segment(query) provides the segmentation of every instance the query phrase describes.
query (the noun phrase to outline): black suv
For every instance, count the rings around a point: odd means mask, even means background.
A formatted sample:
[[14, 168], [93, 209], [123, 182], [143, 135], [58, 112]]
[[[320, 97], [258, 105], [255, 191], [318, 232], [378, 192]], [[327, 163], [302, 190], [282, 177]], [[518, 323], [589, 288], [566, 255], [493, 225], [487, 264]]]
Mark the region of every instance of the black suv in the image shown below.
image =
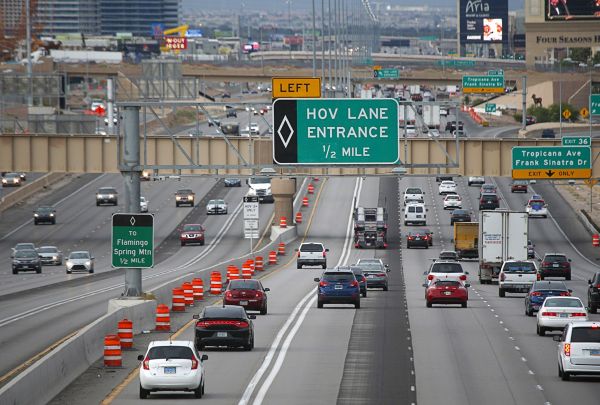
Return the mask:
[[546, 253], [543, 259], [539, 259], [541, 260], [540, 270], [539, 271], [541, 280], [544, 280], [545, 277], [563, 277], [567, 280], [571, 280], [571, 259], [568, 259], [564, 254], [560, 253]]
[[56, 212], [54, 208], [50, 206], [39, 206], [34, 212], [34, 224], [37, 225], [44, 222], [54, 224], [56, 224]]
[[15, 252], [12, 262], [12, 273], [17, 274], [21, 271], [34, 271], [39, 274], [42, 269], [42, 265], [41, 260], [36, 250], [19, 250]]
[[598, 306], [600, 305], [600, 272], [596, 272], [592, 279], [588, 279], [588, 307], [590, 313], [597, 313]]
[[450, 219], [450, 225], [453, 226], [455, 222], [471, 222], [471, 215], [470, 211], [462, 209], [456, 209], [452, 211]]
[[479, 210], [494, 210], [498, 208], [499, 208], [499, 197], [495, 194], [483, 193], [480, 197], [479, 206]]
[[[445, 130], [447, 132], [452, 132], [456, 131], [456, 121], [449, 121], [446, 123]], [[458, 121], [458, 129], [461, 131], [465, 130], [464, 129], [464, 124], [462, 121]]]

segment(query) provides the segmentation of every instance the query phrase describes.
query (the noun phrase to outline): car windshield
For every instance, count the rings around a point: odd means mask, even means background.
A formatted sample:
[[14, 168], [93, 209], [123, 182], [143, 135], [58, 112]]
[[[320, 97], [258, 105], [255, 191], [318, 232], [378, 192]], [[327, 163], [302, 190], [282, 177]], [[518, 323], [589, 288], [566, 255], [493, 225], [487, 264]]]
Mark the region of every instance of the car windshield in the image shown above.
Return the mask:
[[469, 215], [469, 211], [465, 210], [455, 209], [457, 210], [453, 210], [452, 215]]
[[149, 351], [147, 355], [150, 360], [159, 359], [192, 359], [194, 355], [190, 347], [182, 346], [168, 345], [170, 346], [158, 346], [152, 347]]
[[354, 280], [355, 278], [354, 274], [350, 272], [337, 272], [333, 273], [325, 273], [322, 278], [324, 281], [335, 282], [349, 282]]
[[71, 259], [89, 259], [90, 255], [86, 252], [73, 252], [75, 253], [71, 253], [69, 257]]
[[9, 178], [13, 178], [18, 177], [18, 174], [14, 173], [9, 173], [4, 176], [4, 177], [8, 179]]
[[268, 177], [252, 177], [254, 178], [250, 178], [250, 184], [269, 184], [271, 183], [271, 179]]
[[463, 273], [463, 271], [462, 266], [458, 263], [435, 263], [432, 265], [431, 272], [434, 273]]
[[31, 243], [21, 243], [23, 244], [18, 244], [15, 246], [15, 250], [35, 250], [35, 245]]
[[549, 291], [554, 290], [563, 291], [567, 291], [567, 289], [566, 285], [562, 282], [556, 282], [549, 281], [551, 282], [536, 282], [534, 288], [535, 291]]
[[183, 231], [202, 231], [202, 229], [201, 225], [184, 225]]
[[555, 255], [546, 255], [544, 259], [544, 261], [553, 262], [566, 262], [567, 260], [565, 256]]
[[113, 188], [100, 188], [98, 192], [101, 194], [115, 194], [116, 192], [117, 191]]
[[455, 183], [452, 181], [442, 181], [441, 185], [448, 186], [455, 186]]
[[574, 343], [582, 342], [591, 343], [600, 343], [600, 327], [596, 326], [579, 326], [572, 328], [571, 337], [571, 342]]
[[191, 194], [193, 193], [191, 189], [182, 189], [177, 191], [177, 194]]
[[536, 269], [534, 264], [530, 262], [509, 262], [511, 263], [506, 263], [503, 270], [504, 272], [525, 273], [535, 273]]
[[457, 256], [456, 252], [440, 252], [439, 257], [441, 259], [455, 259]]
[[446, 198], [446, 200], [458, 200], [461, 198], [457, 195], [448, 195]]
[[233, 318], [244, 319], [246, 318], [245, 311], [243, 307], [229, 306], [222, 307], [218, 306], [214, 306], [205, 308], [204, 313], [204, 318]]
[[146, 202], [146, 201], [145, 197], [141, 196], [143, 197], [140, 197], [140, 201], [142, 202]]
[[409, 188], [406, 190], [406, 194], [422, 194], [422, 192], [420, 188]]
[[584, 307], [582, 303], [579, 299], [575, 298], [547, 298], [542, 306], [547, 307], [560, 307], [577, 308]]
[[452, 280], [439, 280], [435, 282], [435, 286], [438, 287], [457, 287], [461, 286], [460, 282]]
[[53, 247], [42, 247], [38, 249], [38, 253], [55, 253], [58, 251], [57, 248]]
[[532, 206], [543, 206], [545, 202], [542, 200], [530, 200], [529, 203]]
[[54, 208], [52, 207], [38, 207], [37, 210], [37, 212], [47, 213], [49, 212], [53, 212], [54, 210]]
[[37, 257], [37, 253], [35, 251], [31, 250], [20, 250], [22, 251], [18, 251], [15, 256], [17, 258], [33, 258]]
[[302, 252], [322, 252], [324, 247], [320, 244], [314, 243], [306, 243], [308, 244], [303, 244], [300, 248], [301, 253]]
[[259, 290], [260, 288], [259, 282], [255, 280], [232, 280], [229, 285], [228, 289], [233, 290]]
[[360, 263], [360, 267], [361, 267], [364, 273], [377, 273], [385, 271], [382, 265], [377, 263]]

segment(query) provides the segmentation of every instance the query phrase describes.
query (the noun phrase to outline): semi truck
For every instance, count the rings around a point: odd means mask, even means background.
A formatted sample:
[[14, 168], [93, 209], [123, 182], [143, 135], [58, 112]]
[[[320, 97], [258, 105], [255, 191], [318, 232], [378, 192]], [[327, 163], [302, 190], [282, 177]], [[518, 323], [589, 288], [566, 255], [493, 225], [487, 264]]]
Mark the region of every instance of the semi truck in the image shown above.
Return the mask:
[[498, 280], [498, 275], [504, 261], [509, 260], [527, 260], [528, 232], [528, 216], [526, 212], [520, 212], [504, 210], [494, 210], [492, 211], [484, 210], [479, 212], [479, 228], [478, 237], [479, 245], [478, 249], [479, 265], [479, 279], [482, 284], [491, 284], [494, 279]]
[[354, 222], [354, 240], [355, 248], [387, 248], [387, 210], [383, 207], [368, 208], [359, 206], [355, 208], [353, 216]]
[[454, 222], [454, 250], [457, 252], [459, 259], [466, 258], [477, 258], [479, 253], [478, 251], [479, 239], [479, 223], [475, 222]]
[[428, 128], [433, 129], [438, 129], [439, 131], [440, 125], [440, 105], [430, 105], [424, 104], [422, 112], [423, 119]]

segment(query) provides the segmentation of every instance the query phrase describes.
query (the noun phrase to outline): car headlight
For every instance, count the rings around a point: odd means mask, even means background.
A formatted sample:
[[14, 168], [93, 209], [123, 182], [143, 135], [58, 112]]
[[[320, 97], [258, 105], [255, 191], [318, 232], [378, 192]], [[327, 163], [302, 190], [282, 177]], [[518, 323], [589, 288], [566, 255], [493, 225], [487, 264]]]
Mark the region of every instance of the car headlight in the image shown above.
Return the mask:
[[50, 216], [53, 217], [54, 217], [54, 213], [50, 213]]
[[269, 188], [265, 190], [267, 195], [271, 195], [272, 193], [271, 189]]
[[180, 196], [176, 196], [176, 200], [178, 201], [182, 199], [181, 198]]
[[109, 194], [108, 197], [109, 198], [114, 198], [114, 195], [113, 194]]
[[34, 217], [38, 217], [39, 216], [36, 212], [34, 215]]
[[66, 263], [66, 265], [68, 268], [72, 267], [73, 263], [68, 260]]
[[91, 266], [91, 260], [90, 262], [89, 260], [85, 262], [86, 267], [87, 266]]
[[54, 260], [58, 260], [58, 256], [53, 256], [52, 259]]

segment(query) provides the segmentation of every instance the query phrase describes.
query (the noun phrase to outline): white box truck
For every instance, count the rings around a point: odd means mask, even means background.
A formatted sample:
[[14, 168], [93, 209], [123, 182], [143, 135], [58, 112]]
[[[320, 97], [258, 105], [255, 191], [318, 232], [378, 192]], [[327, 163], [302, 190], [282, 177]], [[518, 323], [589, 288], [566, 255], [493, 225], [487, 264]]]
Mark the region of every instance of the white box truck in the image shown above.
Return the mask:
[[399, 123], [400, 127], [403, 128], [405, 120], [405, 109], [406, 111], [406, 119], [408, 124], [414, 124], [416, 119], [416, 116], [415, 111], [413, 107], [409, 105], [404, 105], [400, 104], [398, 109]]
[[433, 129], [440, 129], [440, 105], [429, 105], [425, 104], [427, 105], [423, 105], [422, 116], [423, 114], [423, 119], [428, 128]]
[[489, 211], [483, 210], [479, 214], [479, 279], [482, 284], [490, 283], [497, 278], [504, 261], [509, 260], [527, 260], [528, 224], [528, 216], [526, 212], [517, 212], [505, 210], [499, 210]]

